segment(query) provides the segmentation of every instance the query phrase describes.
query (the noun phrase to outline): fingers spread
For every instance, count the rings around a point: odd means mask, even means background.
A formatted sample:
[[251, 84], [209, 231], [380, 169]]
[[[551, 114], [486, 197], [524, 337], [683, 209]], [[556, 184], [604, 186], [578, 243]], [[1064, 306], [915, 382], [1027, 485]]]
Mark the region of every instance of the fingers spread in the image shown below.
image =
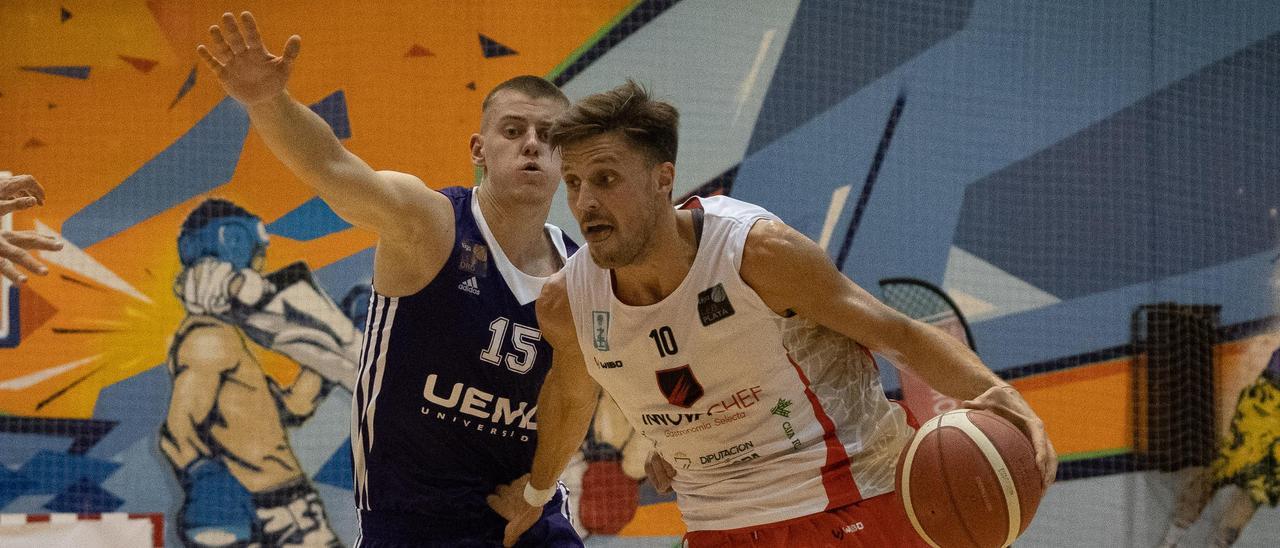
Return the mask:
[[10, 261], [2, 259], [0, 259], [0, 274], [9, 279], [15, 283], [21, 284], [26, 282], [26, 276], [16, 269]]
[[235, 53], [241, 53], [248, 49], [245, 44], [244, 36], [241, 33], [235, 17], [230, 13], [224, 13], [221, 21], [227, 43]]
[[226, 65], [218, 60], [209, 50], [205, 45], [201, 44], [197, 46], [197, 52], [201, 58], [205, 61], [206, 65], [216, 74], [220, 74]]
[[26, 249], [36, 249], [41, 250], [56, 251], [62, 248], [62, 242], [51, 236], [39, 234], [33, 231], [10, 232], [6, 236], [7, 241], [16, 246]]
[[227, 42], [225, 37], [221, 29], [216, 25], [209, 28], [211, 47], [211, 51], [215, 58], [225, 65], [234, 57], [235, 53]]
[[6, 263], [10, 261], [30, 271], [39, 275], [47, 274], [47, 268], [23, 249], [10, 245], [6, 245], [0, 248], [0, 257], [7, 259]]
[[23, 197], [32, 197], [36, 199], [37, 203], [43, 205], [45, 196], [43, 187], [39, 184], [33, 176], [24, 174], [0, 179], [0, 198], [11, 199]]
[[301, 38], [297, 35], [292, 35], [287, 41], [282, 54], [283, 60], [287, 68], [290, 68], [300, 52], [300, 46]]
[[27, 209], [36, 206], [38, 203], [34, 197], [26, 196], [10, 200], [0, 200], [0, 216], [14, 211]]
[[242, 26], [245, 44], [249, 49], [262, 48], [262, 43], [259, 31], [255, 20], [250, 12], [246, 11], [241, 14], [240, 19]]

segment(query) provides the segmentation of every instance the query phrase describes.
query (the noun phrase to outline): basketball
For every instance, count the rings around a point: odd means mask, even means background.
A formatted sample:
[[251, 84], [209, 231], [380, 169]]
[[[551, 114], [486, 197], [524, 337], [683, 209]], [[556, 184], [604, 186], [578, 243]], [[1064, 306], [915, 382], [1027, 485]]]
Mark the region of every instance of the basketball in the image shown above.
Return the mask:
[[989, 411], [961, 409], [942, 414], [924, 423], [900, 454], [896, 471], [895, 484], [913, 528], [929, 543], [938, 547], [993, 548], [1011, 545], [1031, 522], [1044, 491], [1034, 449], [1029, 439], [1012, 423]]

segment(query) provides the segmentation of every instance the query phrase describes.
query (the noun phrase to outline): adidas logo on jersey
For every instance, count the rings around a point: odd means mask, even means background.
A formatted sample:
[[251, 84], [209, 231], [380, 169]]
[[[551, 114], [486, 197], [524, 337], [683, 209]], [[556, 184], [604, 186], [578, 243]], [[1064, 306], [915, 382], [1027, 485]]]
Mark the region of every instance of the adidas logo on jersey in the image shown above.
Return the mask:
[[458, 284], [457, 288], [473, 295], [479, 295], [480, 291], [476, 277], [474, 276]]

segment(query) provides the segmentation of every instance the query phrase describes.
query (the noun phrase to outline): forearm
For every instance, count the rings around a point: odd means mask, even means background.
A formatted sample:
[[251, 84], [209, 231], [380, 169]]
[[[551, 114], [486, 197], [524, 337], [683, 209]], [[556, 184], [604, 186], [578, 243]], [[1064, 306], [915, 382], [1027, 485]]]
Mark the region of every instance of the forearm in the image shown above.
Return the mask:
[[897, 355], [885, 353], [895, 364], [915, 374], [933, 389], [944, 395], [961, 400], [971, 400], [994, 386], [1004, 386], [1009, 385], [991, 371], [966, 344], [937, 328], [918, 322], [905, 326], [904, 344], [900, 345]]
[[388, 202], [385, 195], [391, 190], [380, 184], [378, 174], [362, 160], [345, 149], [326, 122], [309, 108], [294, 99], [285, 90], [272, 99], [249, 106], [248, 110], [253, 126], [276, 157], [309, 186], [344, 219], [357, 225], [371, 227], [376, 219], [372, 215], [376, 205]]
[[549, 378], [539, 397], [538, 416], [538, 440], [529, 482], [535, 489], [546, 489], [553, 485], [565, 468], [571, 458], [579, 449], [586, 435], [599, 397], [593, 383], [590, 389], [560, 390], [553, 386]]

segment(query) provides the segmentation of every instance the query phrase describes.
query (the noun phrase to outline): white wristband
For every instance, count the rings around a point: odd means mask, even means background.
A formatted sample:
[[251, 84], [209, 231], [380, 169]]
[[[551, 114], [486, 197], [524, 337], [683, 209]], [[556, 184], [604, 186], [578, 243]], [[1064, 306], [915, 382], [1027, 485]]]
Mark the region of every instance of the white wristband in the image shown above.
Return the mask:
[[552, 497], [557, 489], [557, 485], [553, 484], [551, 487], [544, 489], [537, 489], [533, 487], [531, 482], [527, 482], [524, 489], [523, 496], [524, 500], [531, 506], [540, 507], [546, 504]]

